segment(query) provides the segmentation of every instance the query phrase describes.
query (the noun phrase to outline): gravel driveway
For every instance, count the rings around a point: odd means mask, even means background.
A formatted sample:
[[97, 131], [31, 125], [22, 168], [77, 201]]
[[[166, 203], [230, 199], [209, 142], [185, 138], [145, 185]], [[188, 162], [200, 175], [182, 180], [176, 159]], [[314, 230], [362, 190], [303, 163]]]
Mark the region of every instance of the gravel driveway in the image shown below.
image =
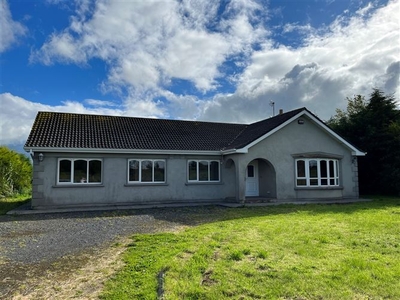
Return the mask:
[[46, 269], [67, 257], [77, 256], [83, 253], [95, 252], [99, 249], [109, 246], [119, 238], [129, 236], [136, 233], [147, 233], [178, 230], [185, 226], [190, 226], [214, 220], [224, 208], [215, 206], [204, 206], [202, 207], [168, 208], [101, 212], [84, 212], [40, 214], [12, 216], [8, 215], [0, 216], [0, 299], [9, 293], [11, 289], [18, 288], [28, 277], [39, 276]]

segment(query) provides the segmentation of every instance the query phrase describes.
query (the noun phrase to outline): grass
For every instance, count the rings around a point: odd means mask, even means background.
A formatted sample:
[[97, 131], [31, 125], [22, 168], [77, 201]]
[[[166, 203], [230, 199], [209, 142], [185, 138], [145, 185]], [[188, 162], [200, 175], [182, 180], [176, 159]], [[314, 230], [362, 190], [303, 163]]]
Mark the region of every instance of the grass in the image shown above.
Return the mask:
[[[400, 198], [381, 198], [373, 201], [346, 205], [292, 205], [234, 209], [210, 208], [209, 213], [214, 219], [208, 223], [189, 228], [184, 231], [176, 233], [144, 234], [133, 236], [132, 242], [124, 256], [125, 267], [106, 283], [102, 299], [325, 299], [400, 299]], [[199, 221], [202, 216], [194, 215]]]
[[4, 215], [5, 214], [9, 211], [27, 202], [31, 199], [31, 195], [17, 195], [19, 196], [12, 197], [8, 197], [0, 198], [0, 215]]

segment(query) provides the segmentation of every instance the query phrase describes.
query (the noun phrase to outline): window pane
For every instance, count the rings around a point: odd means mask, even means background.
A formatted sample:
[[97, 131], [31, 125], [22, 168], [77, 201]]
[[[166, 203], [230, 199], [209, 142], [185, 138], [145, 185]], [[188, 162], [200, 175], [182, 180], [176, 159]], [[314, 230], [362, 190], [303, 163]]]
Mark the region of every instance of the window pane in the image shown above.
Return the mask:
[[335, 179], [330, 179], [330, 185], [335, 185]]
[[298, 160], [297, 163], [297, 177], [303, 177], [307, 176], [305, 174], [305, 161], [301, 160]]
[[247, 177], [252, 178], [254, 177], [254, 166], [252, 165], [248, 165], [247, 168]]
[[101, 172], [102, 164], [100, 160], [93, 160], [89, 161], [89, 182], [94, 183], [101, 183]]
[[189, 180], [197, 180], [197, 162], [195, 161], [190, 161], [188, 165], [189, 171]]
[[152, 182], [153, 180], [152, 173], [153, 165], [152, 161], [142, 161], [141, 164], [141, 181], [144, 182]]
[[320, 175], [322, 178], [326, 178], [327, 176], [327, 161], [325, 160], [321, 160], [320, 163]]
[[335, 177], [338, 178], [339, 176], [339, 162], [337, 161], [335, 161], [335, 168], [336, 166], [335, 173]]
[[318, 179], [310, 179], [310, 185], [318, 185]]
[[87, 183], [87, 161], [85, 160], [75, 160], [74, 163], [74, 183]]
[[335, 161], [331, 160], [329, 162], [329, 176], [331, 177], [335, 177], [334, 172], [335, 171], [334, 168], [334, 162]]
[[210, 180], [213, 181], [219, 181], [219, 167], [220, 163], [216, 161], [212, 161], [210, 164]]
[[317, 162], [316, 160], [310, 160], [309, 163], [309, 170], [310, 178], [316, 178], [318, 177]]
[[206, 161], [200, 161], [199, 164], [199, 181], [207, 181], [209, 180], [208, 167], [208, 162]]
[[297, 181], [297, 185], [300, 186], [305, 186], [306, 184], [306, 179], [298, 179]]
[[321, 179], [321, 185], [328, 185], [328, 180], [326, 179]]
[[139, 161], [135, 160], [131, 160], [130, 162], [129, 160], [129, 181], [139, 181]]
[[163, 161], [155, 161], [154, 164], [154, 181], [157, 182], [164, 182], [165, 180], [165, 162]]
[[59, 182], [71, 182], [71, 161], [69, 160], [61, 160], [59, 163]]

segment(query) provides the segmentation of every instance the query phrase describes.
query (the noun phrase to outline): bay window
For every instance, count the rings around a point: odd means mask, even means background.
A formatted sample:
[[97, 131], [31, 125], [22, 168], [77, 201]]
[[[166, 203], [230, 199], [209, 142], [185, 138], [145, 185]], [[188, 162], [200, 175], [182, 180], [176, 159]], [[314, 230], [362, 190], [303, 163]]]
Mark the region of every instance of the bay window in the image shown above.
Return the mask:
[[301, 187], [314, 187], [335, 186], [339, 186], [339, 164], [337, 159], [331, 159], [307, 158], [301, 159], [296, 159], [296, 186]]

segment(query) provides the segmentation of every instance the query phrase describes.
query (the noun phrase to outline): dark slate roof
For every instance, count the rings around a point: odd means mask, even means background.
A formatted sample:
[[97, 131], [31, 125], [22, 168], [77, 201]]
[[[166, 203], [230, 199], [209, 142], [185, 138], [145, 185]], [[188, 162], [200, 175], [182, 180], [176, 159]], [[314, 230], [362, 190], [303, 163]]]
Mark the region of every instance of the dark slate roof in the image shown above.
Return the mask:
[[215, 151], [242, 148], [285, 122], [305, 108], [301, 108], [262, 121], [247, 125], [241, 124], [206, 122], [157, 119], [79, 114], [48, 112], [39, 112], [36, 118], [24, 148], [64, 148], [85, 149], [170, 150]]

